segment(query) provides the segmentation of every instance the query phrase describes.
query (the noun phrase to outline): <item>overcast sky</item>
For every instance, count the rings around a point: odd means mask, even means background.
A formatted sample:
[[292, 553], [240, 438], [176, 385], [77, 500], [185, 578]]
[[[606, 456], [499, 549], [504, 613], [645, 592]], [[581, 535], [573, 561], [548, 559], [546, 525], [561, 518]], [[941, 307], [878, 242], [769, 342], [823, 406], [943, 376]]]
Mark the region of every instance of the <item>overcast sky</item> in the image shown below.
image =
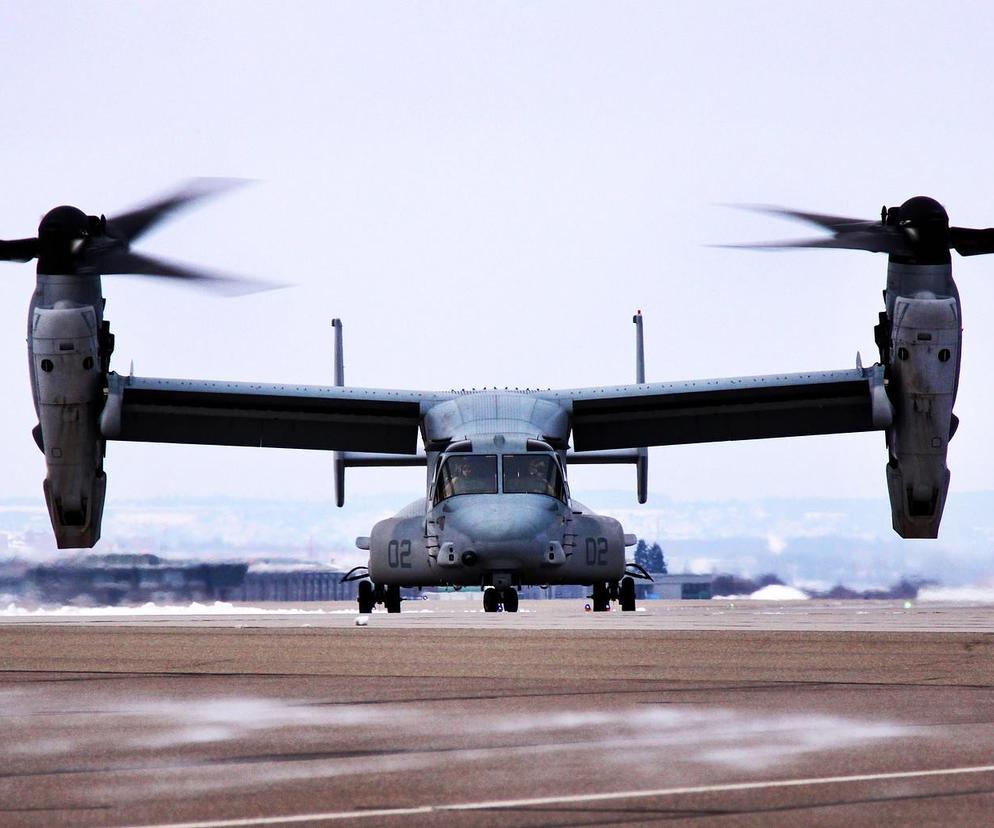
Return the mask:
[[[610, 3], [28, 3], [0, 0], [0, 153], [0, 237], [34, 236], [40, 214], [62, 202], [111, 215], [194, 175], [257, 178], [257, 184], [185, 214], [140, 245], [147, 252], [298, 285], [280, 292], [226, 300], [144, 280], [106, 278], [107, 315], [117, 336], [116, 370], [140, 375], [331, 384], [331, 317], [344, 318], [348, 383], [371, 387], [578, 386], [629, 381], [633, 376], [633, 310], [644, 309], [648, 378], [659, 380], [846, 368], [876, 359], [872, 333], [885, 280], [884, 257], [841, 251], [761, 253], [708, 248], [707, 244], [809, 235], [804, 226], [721, 207], [728, 202], [770, 203], [864, 217], [923, 192], [944, 201], [956, 225], [994, 225], [994, 110], [991, 99], [993, 16], [985, 3], [874, 2]], [[657, 449], [652, 452], [651, 492], [681, 498], [885, 495], [882, 434]], [[331, 498], [331, 457], [323, 453], [111, 443], [107, 453], [108, 499], [189, 493]], [[994, 259], [956, 260], [966, 319], [958, 433], [951, 447], [952, 491], [990, 489], [991, 361], [994, 354]], [[4, 380], [0, 496], [41, 496], [44, 462], [29, 436], [34, 423], [24, 345], [25, 316], [34, 281], [32, 265], [0, 264], [0, 375]], [[422, 471], [351, 471], [350, 494], [379, 489], [422, 491]], [[572, 489], [634, 487], [633, 470], [577, 468]]]

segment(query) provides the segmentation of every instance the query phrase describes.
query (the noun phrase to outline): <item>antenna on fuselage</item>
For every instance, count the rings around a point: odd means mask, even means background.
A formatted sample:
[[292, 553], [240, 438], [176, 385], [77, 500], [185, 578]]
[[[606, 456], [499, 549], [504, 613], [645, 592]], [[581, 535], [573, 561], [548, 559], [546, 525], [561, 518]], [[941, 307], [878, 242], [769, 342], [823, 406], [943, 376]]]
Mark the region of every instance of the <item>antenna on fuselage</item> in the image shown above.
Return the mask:
[[[645, 384], [644, 336], [643, 331], [643, 318], [640, 308], [633, 317], [633, 322], [636, 327], [636, 384]], [[638, 458], [636, 462], [637, 488], [637, 499], [640, 504], [644, 504], [647, 500], [648, 470], [648, 447], [639, 447], [638, 452]]]

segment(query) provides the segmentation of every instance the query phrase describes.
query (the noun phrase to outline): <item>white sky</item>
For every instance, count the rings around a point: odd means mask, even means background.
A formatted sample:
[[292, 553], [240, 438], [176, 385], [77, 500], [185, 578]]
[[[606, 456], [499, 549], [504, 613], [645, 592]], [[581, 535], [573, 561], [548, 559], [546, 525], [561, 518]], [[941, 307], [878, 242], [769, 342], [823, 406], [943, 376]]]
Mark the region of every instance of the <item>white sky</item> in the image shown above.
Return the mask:
[[[291, 290], [231, 300], [141, 280], [106, 278], [107, 314], [118, 339], [114, 367], [144, 375], [331, 384], [331, 316], [345, 319], [347, 382], [373, 387], [574, 386], [625, 382], [633, 376], [633, 310], [645, 311], [649, 380], [842, 368], [876, 359], [872, 334], [885, 277], [885, 258], [851, 251], [759, 253], [711, 249], [705, 244], [807, 236], [805, 227], [719, 207], [727, 202], [763, 202], [865, 217], [922, 192], [944, 201], [956, 225], [994, 225], [991, 82], [994, 17], [986, 3], [875, 2], [609, 3], [22, 3], [0, 0], [0, 150], [3, 154], [0, 237], [34, 236], [39, 215], [61, 202], [112, 215], [193, 175], [254, 177], [259, 183], [185, 215], [138, 246], [148, 252], [299, 285]], [[654, 450], [650, 489], [670, 497], [885, 495], [883, 435], [873, 434]], [[112, 444], [108, 451], [108, 510], [117, 498], [195, 494], [332, 498], [330, 455], [290, 451]], [[953, 490], [990, 489], [990, 362], [994, 352], [994, 260], [956, 260], [966, 322], [959, 432], [950, 451]], [[33, 423], [23, 339], [34, 266], [0, 264], [0, 370], [7, 392], [0, 416], [0, 496], [40, 496], [45, 465], [29, 434]], [[381, 489], [422, 491], [421, 470], [351, 471], [350, 495]], [[632, 469], [574, 469], [573, 492], [635, 485]]]

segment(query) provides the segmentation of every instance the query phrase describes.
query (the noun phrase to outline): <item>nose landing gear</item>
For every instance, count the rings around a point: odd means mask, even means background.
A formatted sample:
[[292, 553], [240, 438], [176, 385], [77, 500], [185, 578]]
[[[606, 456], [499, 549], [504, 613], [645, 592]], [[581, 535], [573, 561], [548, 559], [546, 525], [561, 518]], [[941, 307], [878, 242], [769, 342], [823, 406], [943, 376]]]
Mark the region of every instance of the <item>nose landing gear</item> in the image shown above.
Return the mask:
[[497, 612], [502, 609], [505, 612], [518, 612], [519, 598], [516, 589], [512, 586], [502, 588], [488, 587], [484, 590], [483, 596], [484, 612]]
[[519, 597], [515, 587], [506, 587], [502, 592], [502, 602], [505, 612], [510, 612], [515, 613], [518, 611]]

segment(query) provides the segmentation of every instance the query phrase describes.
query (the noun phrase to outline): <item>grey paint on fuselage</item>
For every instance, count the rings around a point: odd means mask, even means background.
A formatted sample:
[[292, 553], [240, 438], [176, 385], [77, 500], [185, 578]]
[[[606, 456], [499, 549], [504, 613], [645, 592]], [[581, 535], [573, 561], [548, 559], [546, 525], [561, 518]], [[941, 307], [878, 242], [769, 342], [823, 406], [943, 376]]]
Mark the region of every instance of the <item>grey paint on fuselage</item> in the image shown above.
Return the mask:
[[[440, 465], [450, 452], [428, 451], [426, 497], [374, 526], [369, 539], [369, 572], [374, 583], [400, 586], [451, 585], [458, 586], [568, 584], [616, 581], [624, 575], [626, 537], [618, 520], [594, 514], [570, 498], [567, 485], [561, 498], [548, 494], [500, 492], [443, 496], [435, 490]], [[464, 394], [434, 406], [423, 419], [427, 446], [436, 440], [456, 447], [450, 455], [481, 455], [499, 458], [498, 480], [502, 479], [503, 457], [512, 455], [553, 456], [565, 479], [565, 450], [541, 449], [528, 441], [552, 442], [564, 446], [570, 430], [567, 413], [560, 403], [539, 398], [528, 392], [481, 391]]]

